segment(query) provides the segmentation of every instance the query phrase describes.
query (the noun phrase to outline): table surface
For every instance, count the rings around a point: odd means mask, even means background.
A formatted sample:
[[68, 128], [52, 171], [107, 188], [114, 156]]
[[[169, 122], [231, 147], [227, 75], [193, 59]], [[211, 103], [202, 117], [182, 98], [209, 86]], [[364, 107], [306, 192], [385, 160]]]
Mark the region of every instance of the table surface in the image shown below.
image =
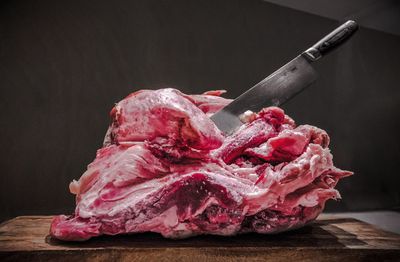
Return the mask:
[[378, 211], [373, 211], [355, 212], [333, 213], [331, 213], [337, 217], [353, 218], [373, 225], [383, 230], [395, 233], [400, 234], [400, 212], [396, 211], [386, 210], [380, 210]]
[[134, 260], [139, 261], [155, 260], [160, 261], [185, 260], [190, 259], [224, 261], [237, 260], [256, 261], [262, 259], [270, 258], [283, 261], [288, 259], [315, 260], [316, 256], [321, 260], [334, 261], [349, 259], [356, 261], [368, 259], [374, 260], [379, 259], [400, 261], [400, 235], [384, 231], [364, 222], [351, 218], [346, 218], [329, 215], [321, 215], [316, 222], [300, 229], [275, 235], [246, 234], [233, 237], [201, 236], [180, 240], [174, 240], [166, 239], [155, 233], [149, 233], [115, 236], [101, 236], [85, 242], [64, 242], [53, 239], [48, 235], [51, 216], [27, 216], [17, 217], [5, 222], [0, 225], [0, 260], [11, 261], [22, 259], [33, 260], [33, 259], [61, 261], [67, 261], [75, 259], [83, 259], [87, 261], [116, 259], [124, 261]]

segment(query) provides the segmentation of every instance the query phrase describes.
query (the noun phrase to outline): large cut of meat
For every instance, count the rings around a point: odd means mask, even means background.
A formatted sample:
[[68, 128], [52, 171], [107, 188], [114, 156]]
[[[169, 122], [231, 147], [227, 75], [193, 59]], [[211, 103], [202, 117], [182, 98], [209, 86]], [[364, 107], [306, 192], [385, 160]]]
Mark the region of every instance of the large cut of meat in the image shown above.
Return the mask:
[[208, 117], [232, 101], [219, 96], [223, 91], [210, 91], [200, 95], [186, 95], [174, 89], [136, 91], [115, 105], [111, 112], [112, 122], [106, 135], [103, 148], [98, 150], [96, 157], [79, 180], [70, 183], [70, 192], [76, 195], [76, 208], [74, 214], [69, 216], [61, 215], [54, 218], [50, 231], [53, 237], [63, 240], [86, 240], [94, 236], [146, 232], [157, 232], [168, 238], [182, 238], [201, 234], [230, 235], [249, 232], [274, 233], [300, 227], [315, 219], [322, 210], [327, 200], [340, 198], [338, 191], [334, 189], [339, 179], [353, 174], [334, 167], [328, 146], [329, 138], [325, 131], [309, 125], [297, 125], [280, 108], [270, 107], [255, 113], [247, 113], [244, 118], [245, 124], [231, 136], [224, 136]]

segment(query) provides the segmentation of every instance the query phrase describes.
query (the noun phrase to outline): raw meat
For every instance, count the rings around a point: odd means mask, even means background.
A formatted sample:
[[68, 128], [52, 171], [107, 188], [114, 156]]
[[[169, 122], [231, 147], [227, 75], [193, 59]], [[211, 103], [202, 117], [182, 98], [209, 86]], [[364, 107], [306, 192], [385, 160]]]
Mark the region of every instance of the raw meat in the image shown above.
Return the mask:
[[115, 105], [111, 112], [112, 122], [106, 135], [103, 148], [99, 149], [95, 159], [78, 181], [70, 183], [70, 192], [76, 195], [76, 208], [74, 214], [69, 216], [61, 215], [54, 218], [50, 231], [52, 236], [61, 240], [80, 241], [104, 234], [109, 235], [145, 232], [157, 232], [168, 238], [182, 238], [201, 234], [232, 235], [249, 232], [274, 233], [300, 227], [314, 220], [322, 210], [327, 200], [340, 198], [338, 191], [334, 189], [339, 179], [353, 174], [334, 167], [329, 149], [329, 138], [325, 131], [309, 125], [296, 126], [293, 120], [284, 114], [282, 109], [275, 107], [264, 108], [261, 112], [247, 114], [245, 124], [236, 132], [226, 138], [208, 117], [232, 101], [220, 97], [221, 91], [211, 91], [201, 95], [186, 95], [174, 89], [136, 91]]

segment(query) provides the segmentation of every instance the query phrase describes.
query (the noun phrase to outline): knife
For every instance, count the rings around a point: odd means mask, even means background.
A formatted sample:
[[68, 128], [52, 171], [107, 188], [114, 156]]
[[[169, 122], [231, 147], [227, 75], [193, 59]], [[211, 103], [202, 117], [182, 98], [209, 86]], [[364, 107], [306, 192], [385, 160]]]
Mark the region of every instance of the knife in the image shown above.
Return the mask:
[[232, 133], [244, 123], [240, 119], [242, 114], [249, 110], [254, 112], [258, 112], [264, 107], [281, 105], [313, 83], [316, 80], [317, 74], [311, 64], [343, 43], [347, 40], [357, 31], [358, 27], [356, 22], [349, 20], [323, 38], [310, 48], [305, 51], [288, 63], [248, 90], [219, 111], [210, 117], [212, 120], [222, 132], [228, 135]]

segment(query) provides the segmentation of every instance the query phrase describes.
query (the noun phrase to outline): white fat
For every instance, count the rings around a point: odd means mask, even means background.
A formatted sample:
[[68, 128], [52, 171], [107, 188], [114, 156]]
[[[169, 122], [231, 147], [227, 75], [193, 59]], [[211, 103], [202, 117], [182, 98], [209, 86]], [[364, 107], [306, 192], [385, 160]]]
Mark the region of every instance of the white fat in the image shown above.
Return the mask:
[[163, 213], [164, 221], [163, 221], [165, 226], [168, 227], [174, 227], [178, 224], [177, 207], [175, 206], [173, 206]]
[[254, 173], [250, 173], [248, 176], [248, 178], [252, 181], [256, 181], [258, 179], [258, 175]]
[[239, 116], [239, 119], [244, 123], [250, 122], [251, 118], [254, 114], [255, 113], [250, 110], [248, 110], [246, 111]]
[[185, 223], [180, 223], [173, 229], [176, 231], [184, 231], [188, 230], [188, 229]]
[[80, 187], [80, 183], [74, 179], [70, 184], [69, 187], [70, 192], [75, 195], [77, 195], [79, 192]]
[[238, 225], [230, 225], [222, 229], [219, 229], [215, 234], [217, 235], [228, 236], [236, 234], [240, 226], [240, 224], [236, 224]]
[[242, 215], [246, 215], [247, 211], [249, 210], [249, 206], [247, 205], [245, 205], [242, 211]]
[[132, 187], [122, 195], [119, 201], [115, 201], [103, 202], [101, 207], [97, 208], [93, 208], [93, 204], [95, 200], [99, 198], [99, 192], [94, 190], [90, 192], [85, 193], [84, 198], [77, 206], [77, 211], [79, 212], [79, 216], [86, 218], [93, 216], [113, 216], [117, 215], [121, 212], [135, 206], [139, 202], [144, 199], [149, 195], [154, 192], [160, 189], [164, 184], [157, 180], [150, 180], [140, 184], [136, 185]]

